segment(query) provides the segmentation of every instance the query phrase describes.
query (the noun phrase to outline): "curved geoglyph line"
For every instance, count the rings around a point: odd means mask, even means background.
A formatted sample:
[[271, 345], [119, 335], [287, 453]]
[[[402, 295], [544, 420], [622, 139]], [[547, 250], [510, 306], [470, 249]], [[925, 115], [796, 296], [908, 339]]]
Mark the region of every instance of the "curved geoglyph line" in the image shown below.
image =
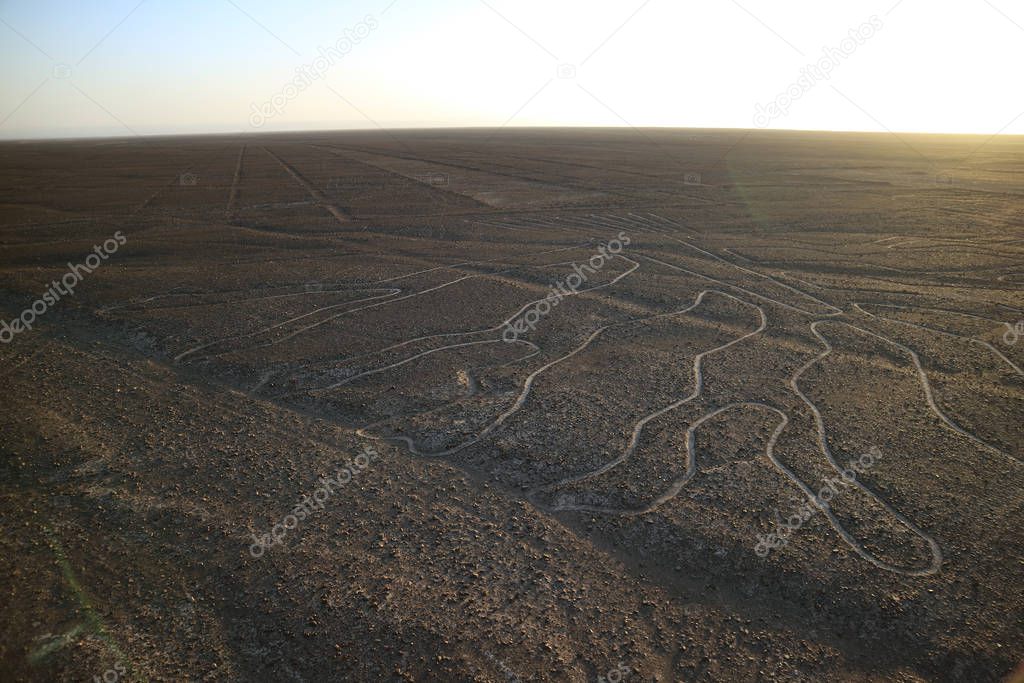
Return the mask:
[[[500, 262], [502, 259], [482, 259], [434, 266], [367, 283], [304, 283], [300, 285], [284, 285], [279, 288], [298, 287], [308, 288], [301, 292], [290, 292], [216, 301], [203, 301], [196, 303], [170, 305], [165, 308], [186, 308], [204, 306], [219, 306], [304, 296], [336, 294], [351, 292], [392, 291], [400, 294], [400, 289], [390, 288], [386, 290], [372, 286], [393, 283], [438, 270], [457, 269], [463, 266]], [[160, 294], [101, 307], [97, 311], [102, 312], [135, 307], [161, 299], [177, 296], [221, 296], [253, 291], [251, 290], [221, 290], [210, 292], [181, 292], [182, 287], [176, 287]], [[539, 252], [535, 256], [574, 249], [580, 249], [584, 246], [571, 246]], [[318, 308], [314, 313], [328, 308]], [[156, 305], [147, 310], [161, 307]], [[372, 254], [377, 257], [382, 254]]]
[[308, 390], [309, 395], [318, 396], [331, 390], [351, 383], [368, 376], [379, 374], [388, 370], [408, 364], [421, 358], [441, 352], [455, 349], [481, 345], [514, 343], [525, 344], [534, 349], [534, 355], [541, 350], [533, 343], [523, 340], [514, 340], [510, 342], [500, 339], [485, 339], [448, 345], [441, 347], [430, 349], [403, 359], [394, 363], [357, 374], [320, 389]]
[[[485, 439], [521, 409], [526, 402], [538, 377], [552, 368], [568, 360], [584, 350], [606, 331], [611, 328], [638, 323], [660, 318], [684, 314], [692, 310], [700, 304], [708, 293], [715, 290], [703, 290], [691, 305], [679, 310], [610, 324], [600, 327], [593, 332], [579, 345], [568, 353], [545, 364], [528, 375], [517, 399], [512, 406], [503, 412], [483, 430], [474, 437], [446, 450], [431, 452], [419, 450], [411, 437], [400, 436], [384, 437], [366, 432], [366, 426], [356, 431], [360, 436], [404, 444], [412, 454], [423, 457], [443, 457], [455, 454]], [[721, 292], [717, 292], [731, 298], [736, 298]]]
[[[510, 408], [499, 415], [497, 419], [473, 438], [445, 451], [435, 452], [422, 452], [417, 449], [414, 441], [408, 437], [385, 437], [369, 434], [366, 430], [379, 424], [368, 425], [356, 431], [362, 436], [373, 439], [403, 443], [413, 454], [428, 457], [436, 457], [454, 454], [473, 444], [486, 438], [495, 431], [524, 405], [537, 378], [554, 366], [565, 361], [579, 353], [592, 343], [606, 330], [621, 325], [641, 322], [655, 318], [681, 314], [690, 311], [701, 303], [706, 295], [712, 291], [758, 309], [762, 316], [762, 326], [759, 330], [729, 342], [726, 347], [763, 330], [767, 322], [762, 308], [729, 294], [716, 290], [703, 290], [691, 306], [681, 310], [607, 325], [594, 331], [581, 345], [565, 355], [536, 370], [528, 376], [517, 400]], [[768, 456], [776, 466], [788, 477], [814, 502], [814, 492], [774, 457], [774, 448], [779, 437], [789, 422], [788, 416], [778, 408], [757, 402], [740, 402], [721, 407], [703, 416], [691, 425], [687, 432], [687, 473], [664, 493], [643, 510], [648, 511], [657, 507], [677, 494], [694, 475], [696, 471], [696, 460], [693, 449], [695, 431], [708, 420], [726, 411], [746, 407], [756, 408], [773, 412], [779, 416], [780, 420], [768, 444]], [[697, 249], [707, 255], [726, 264], [773, 282], [800, 295], [808, 297], [833, 311], [827, 314], [816, 313], [796, 307], [732, 284], [719, 281], [713, 278], [649, 257], [643, 257], [673, 269], [691, 274], [775, 304], [807, 315], [830, 316], [842, 314], [840, 309], [797, 289], [781, 283], [769, 276], [749, 270], [709, 252]], [[858, 544], [856, 540], [845, 531], [829, 509], [822, 509], [844, 540], [864, 558], [876, 565], [892, 571], [914, 575], [931, 573], [938, 568], [934, 561], [933, 566], [923, 570], [905, 570], [885, 563], [872, 556]], [[378, 373], [399, 365], [403, 365], [423, 356], [449, 349], [496, 342], [496, 340], [478, 340], [480, 341], [452, 345], [427, 351], [382, 368], [378, 368], [347, 379], [333, 386], [338, 386], [354, 381], [360, 377]], [[434, 335], [429, 335], [400, 343], [373, 353], [379, 353], [423, 340], [489, 332], [498, 330], [532, 305], [551, 297], [546, 297], [527, 304], [501, 324], [485, 330]], [[634, 265], [630, 270], [620, 275], [613, 281], [590, 289], [595, 289], [611, 285], [637, 270], [640, 264], [628, 259]], [[672, 237], [667, 232], [663, 233], [649, 225], [626, 226], [637, 230]], [[637, 439], [644, 425], [651, 419], [679, 405], [672, 405], [659, 411], [642, 422], [634, 432]], [[882, 501], [878, 501], [912, 530], [919, 531]], [[620, 457], [615, 462], [598, 469], [602, 471], [607, 471], [625, 459]], [[938, 552], [938, 545], [926, 538], [933, 550], [933, 559]], [[535, 352], [525, 357], [530, 357], [539, 353], [539, 349], [528, 342], [522, 342], [534, 348]], [[696, 392], [698, 396], [704, 383], [698, 378]], [[575, 479], [589, 478], [601, 472], [596, 471]], [[643, 511], [618, 511], [623, 514], [642, 514]], [[813, 324], [811, 329], [827, 345], [826, 341], [818, 334]], [[613, 512], [609, 509], [595, 509], [591, 511]], [[704, 356], [717, 350], [712, 350], [699, 355]], [[699, 364], [695, 358], [695, 374]], [[941, 564], [941, 554], [938, 554], [938, 563]], [[607, 222], [601, 227], [608, 227]]]
[[[190, 303], [162, 305], [145, 307], [140, 310], [149, 311], [168, 309], [193, 308], [244, 304], [262, 301], [320, 295], [333, 295], [363, 291], [390, 291], [396, 293], [402, 291], [396, 288], [383, 288], [369, 289], [361, 287], [357, 288], [352, 288], [345, 285], [338, 285], [323, 283], [312, 283], [305, 285], [297, 285], [303, 287], [318, 287], [314, 289], [306, 289], [302, 291], [252, 296], [236, 299], [227, 299], [220, 301], [202, 301]], [[113, 310], [137, 308], [147, 303], [165, 298], [186, 296], [190, 297], [228, 295], [250, 290], [223, 290], [211, 292], [169, 292], [148, 297], [138, 300], [112, 305], [97, 310], [102, 313], [108, 312]], [[322, 287], [341, 287], [334, 289], [326, 289]]]
[[[484, 329], [426, 335], [402, 341], [380, 349], [343, 359], [348, 362], [395, 350], [421, 341], [484, 334], [500, 331], [532, 306], [555, 299], [557, 295], [553, 294], [526, 303], [497, 325]], [[313, 390], [302, 390], [281, 395], [275, 398], [285, 398], [306, 393], [320, 395], [368, 375], [377, 373], [398, 366], [427, 355], [450, 349], [484, 343], [493, 343], [493, 339], [477, 342], [449, 345], [429, 350], [384, 367], [358, 374], [330, 385]], [[616, 258], [621, 258], [631, 264], [630, 268], [606, 283], [570, 292], [563, 296], [568, 297], [597, 290], [614, 285], [640, 268], [640, 263], [618, 254]], [[498, 365], [500, 367], [522, 361], [540, 353], [540, 348], [529, 342], [523, 342], [535, 349], [532, 353], [509, 362]], [[580, 248], [584, 245], [575, 245], [537, 252], [534, 256], [538, 255]], [[471, 263], [493, 262], [497, 259], [486, 261], [473, 261], [455, 265], [465, 265]], [[532, 267], [549, 267], [553, 265], [562, 265], [566, 263], [544, 264]], [[428, 272], [449, 266], [443, 266], [419, 272]], [[261, 387], [266, 383], [266, 379], [262, 379], [257, 388]], [[598, 238], [590, 235], [591, 239]]]
[[[824, 513], [830, 524], [856, 554], [875, 566], [894, 573], [913, 576], [929, 575], [938, 571], [942, 562], [942, 555], [938, 543], [860, 482], [854, 481], [854, 485], [875, 500], [900, 523], [924, 541], [929, 547], [932, 559], [926, 568], [908, 569], [888, 563], [872, 554], [846, 529], [830, 507], [818, 498], [813, 490], [775, 456], [775, 446], [790, 420], [787, 414], [775, 407], [764, 403], [751, 401], [732, 403], [706, 413], [691, 424], [686, 432], [686, 471], [665, 491], [645, 506], [634, 508], [618, 508], [607, 506], [564, 504], [545, 506], [537, 501], [537, 494], [592, 478], [608, 471], [622, 463], [635, 452], [642, 429], [650, 420], [697, 397], [702, 387], [701, 361], [703, 357], [764, 331], [767, 322], [763, 309], [755, 305], [762, 316], [762, 326], [757, 330], [734, 340], [723, 346], [700, 354], [694, 362], [696, 385], [691, 395], [646, 417], [635, 425], [632, 437], [625, 451], [617, 458], [594, 470], [532, 489], [527, 495], [531, 502], [550, 512], [582, 512], [626, 516], [637, 516], [647, 514], [677, 496], [696, 474], [695, 435], [697, 429], [707, 421], [724, 412], [742, 407], [752, 407], [773, 412], [781, 418], [766, 446], [766, 455], [776, 468], [801, 489], [811, 503]], [[790, 385], [813, 411], [819, 430], [819, 448], [839, 474], [844, 470], [835, 460], [824, 436], [824, 423], [817, 409], [796, 386], [796, 382], [806, 370], [831, 352], [831, 348], [798, 370]], [[727, 294], [726, 295], [749, 306], [755, 306]], [[811, 330], [820, 338], [814, 323]]]
[[[345, 310], [341, 312], [300, 328], [281, 338], [262, 344], [258, 344], [248, 349], [262, 348], [287, 341], [302, 333], [349, 314], [418, 297], [473, 278], [491, 277], [509, 272], [515, 268], [510, 268], [503, 271], [465, 275], [429, 288], [401, 296], [394, 296], [401, 293], [401, 289], [379, 290], [366, 288], [366, 284], [354, 285], [352, 291], [390, 291], [387, 295], [346, 302], [324, 307], [257, 330], [249, 333], [221, 338], [189, 349], [174, 358], [174, 362], [179, 362], [189, 356], [223, 342], [244, 339], [269, 332], [285, 325], [328, 311], [350, 305], [383, 298], [388, 300], [382, 302]], [[409, 277], [419, 273], [411, 273], [367, 284], [381, 284]], [[569, 247], [543, 251], [532, 255], [538, 255], [571, 249], [576, 247]], [[426, 272], [453, 267], [454, 266], [440, 266], [419, 272]], [[547, 264], [540, 264], [532, 267], [543, 267]], [[482, 263], [486, 261], [466, 263]]]
[[[550, 296], [529, 302], [504, 321], [493, 327], [479, 330], [427, 335], [403, 341], [378, 350], [344, 358], [345, 363], [386, 352], [425, 340], [475, 335], [499, 330], [529, 307], [542, 301], [551, 300]], [[417, 275], [447, 269], [454, 269], [466, 265], [501, 262], [501, 258], [460, 262], [434, 267], [368, 283], [359, 283], [361, 285], [393, 282]], [[257, 331], [253, 333], [216, 340], [198, 349], [190, 349], [186, 354], [205, 348], [220, 342], [243, 338], [266, 332], [282, 325], [302, 319], [330, 309], [367, 300], [368, 299], [346, 302], [329, 307], [325, 307]], [[633, 265], [630, 269], [607, 283], [575, 291], [565, 296], [570, 296], [598, 289], [615, 284], [639, 268], [639, 263], [625, 257], [620, 257]], [[301, 329], [289, 336], [270, 343], [278, 343], [342, 315], [375, 306], [368, 306], [360, 308], [348, 310], [340, 314]], [[249, 393], [254, 393], [267, 384], [272, 377], [288, 370], [270, 370], [263, 374]], [[531, 256], [536, 256], [584, 248], [586, 244], [578, 244], [535, 252]], [[540, 353], [540, 348], [526, 341], [535, 351], [522, 357], [495, 366], [502, 367], [520, 362]], [[517, 264], [523, 267], [532, 268], [541, 268], [573, 262], [558, 262], [534, 265], [528, 264]], [[307, 389], [274, 396], [279, 399], [306, 393]], [[384, 304], [407, 299], [427, 292], [419, 292], [409, 296], [396, 299], [390, 299]], [[352, 377], [340, 382], [337, 386], [354, 381], [358, 377]], [[502, 274], [506, 270], [497, 273], [466, 276], [471, 277]], [[454, 346], [450, 345], [433, 350], [433, 352], [445, 350]], [[460, 278], [454, 282], [444, 283], [442, 287], [468, 278]], [[333, 386], [315, 390], [321, 392], [335, 387]], [[270, 344], [262, 344], [250, 348], [259, 348]], [[393, 293], [400, 293], [400, 289], [395, 289]], [[181, 354], [176, 360], [185, 357]]]
[[[485, 334], [499, 332], [522, 314], [529, 308], [540, 303], [556, 299], [558, 295], [553, 294], [525, 303], [512, 314], [496, 325], [484, 329], [426, 335], [402, 341], [375, 351], [343, 359], [347, 362], [392, 351], [422, 341]], [[563, 296], [566, 298], [612, 286], [639, 269], [640, 263], [623, 256], [617, 256], [633, 265], [609, 282], [575, 291]], [[311, 394], [319, 395], [354, 381], [358, 377], [368, 373], [363, 373], [355, 377], [351, 377], [327, 386], [311, 390]], [[450, 345], [419, 354], [413, 358], [449, 348], [461, 345]], [[477, 343], [492, 343], [499, 340], [485, 340]], [[394, 367], [403, 363], [393, 364], [386, 367]], [[460, 344], [463, 346], [471, 344]]]
[[[650, 256], [640, 255], [640, 257], [678, 271], [706, 280], [716, 283], [724, 287], [727, 287], [744, 293], [755, 298], [765, 301], [795, 312], [810, 316], [818, 316], [820, 314], [793, 306], [737, 285], [718, 280], [714, 278]], [[843, 312], [837, 309], [837, 312], [826, 315], [839, 315]]]
[[[886, 304], [864, 303], [853, 303], [853, 308], [869, 317], [919, 329], [931, 332], [939, 335], [951, 337], [967, 341], [979, 345], [988, 350], [1011, 368], [1019, 375], [1024, 376], [1024, 371], [989, 342], [974, 337], [970, 337], [953, 333], [928, 326], [874, 314], [864, 309], [865, 305], [905, 310], [939, 311], [951, 313], [957, 312], [925, 307]], [[998, 321], [971, 314], [957, 313], [959, 315], [975, 318], [998, 324], [1003, 324]]]
[[[955, 431], [970, 436], [947, 420], [935, 406], [925, 377], [914, 352], [899, 344], [845, 322], [833, 321], [816, 321], [811, 324], [811, 331], [824, 346], [824, 350], [798, 369], [790, 380], [789, 384], [794, 393], [802, 400], [812, 413], [816, 426], [818, 447], [838, 474], [842, 474], [843, 468], [835, 459], [828, 442], [824, 419], [819, 409], [799, 387], [799, 381], [803, 374], [832, 353], [833, 349], [832, 344], [817, 330], [820, 324], [828, 322], [844, 325], [891, 343], [903, 349], [913, 357], [924, 386], [928, 403]], [[887, 503], [883, 499], [857, 479], [853, 479], [851, 483], [876, 501], [908, 529], [928, 544], [933, 559], [927, 568], [915, 570], [903, 570], [878, 559], [857, 543], [845, 530], [833, 523], [837, 530], [858, 553], [862, 557], [875, 565], [898, 573], [921, 576], [935, 573], [940, 569], [943, 559], [940, 547], [936, 541]], [[818, 503], [818, 498], [805, 488], [813, 503], [832, 517], [830, 512]]]
[[[939, 408], [934, 399], [934, 394], [929, 380], [917, 353], [908, 347], [893, 340], [847, 322], [832, 320], [819, 320], [811, 324], [812, 332], [826, 348], [824, 352], [797, 371], [790, 383], [791, 387], [809, 406], [820, 420], [820, 414], [796, 385], [796, 381], [810, 366], [832, 353], [833, 347], [818, 330], [819, 325], [826, 322], [845, 326], [895, 347], [910, 356], [921, 384], [927, 404], [931, 410], [940, 420], [946, 428], [976, 443], [984, 449], [998, 454], [1019, 465], [1023, 462], [1010, 454], [990, 444], [957, 424]], [[819, 426], [821, 430], [825, 429], [822, 422]], [[827, 456], [831, 459], [830, 453], [826, 452]], [[821, 438], [825, 439], [822, 431]]]
[[[743, 272], [771, 282], [789, 291], [811, 300], [827, 309], [828, 313], [807, 310], [752, 291], [741, 286], [725, 282], [709, 276], [674, 265], [653, 257], [641, 254], [639, 256], [676, 270], [690, 274], [760, 299], [806, 315], [819, 316], [834, 316], [844, 313], [841, 309], [804, 291], [782, 282], [771, 276], [739, 265], [677, 237], [665, 228], [670, 226], [683, 230], [689, 229], [664, 217], [649, 212], [647, 216], [629, 213], [632, 221], [626, 218], [591, 214], [584, 218], [592, 227], [619, 229], [630, 229], [666, 237], [726, 265], [737, 269]], [[562, 218], [558, 216], [558, 221], [541, 221], [534, 218], [530, 221], [555, 228], [567, 228]]]
[[[689, 425], [686, 434], [686, 472], [670, 485], [668, 489], [643, 507], [633, 508], [619, 508], [606, 506], [581, 505], [569, 503], [557, 503], [552, 506], [543, 506], [531, 497], [531, 502], [550, 512], [583, 512], [623, 516], [639, 516], [652, 512], [678, 495], [697, 472], [697, 463], [695, 445], [695, 433], [704, 423], [725, 412], [742, 407], [753, 407], [773, 412], [781, 418], [767, 445], [767, 456], [799, 485], [809, 496], [813, 497], [813, 493], [783, 465], [774, 458], [774, 448], [778, 439], [790, 421], [788, 415], [779, 409], [764, 403], [753, 401], [747, 401], [728, 404], [704, 414]], [[610, 466], [605, 466], [590, 473], [568, 478], [561, 481], [532, 490], [529, 495], [534, 496], [541, 491], [556, 488], [587, 479], [609, 470]], [[626, 458], [621, 457], [612, 462], [617, 464]]]
[[[375, 296], [367, 297], [320, 308], [279, 322], [252, 332], [220, 338], [191, 348], [174, 357], [174, 362], [179, 362], [192, 355], [201, 351], [225, 342], [245, 339], [269, 332], [294, 322], [316, 315], [316, 314], [346, 306], [393, 297], [402, 291], [396, 288], [382, 289], [369, 289], [357, 288], [349, 291], [380, 291], [385, 293]], [[305, 330], [333, 319], [344, 314], [339, 314], [296, 331], [274, 342], [279, 343], [288, 339]], [[378, 303], [348, 310], [346, 313], [373, 307]], [[250, 348], [260, 348], [268, 344], [262, 344]], [[401, 300], [407, 296], [396, 299], [391, 299], [391, 301]], [[460, 281], [456, 280], [441, 286]]]
[[[841, 309], [810, 294], [784, 283], [769, 275], [741, 266], [710, 251], [703, 249], [688, 241], [679, 239], [667, 232], [663, 234], [678, 243], [724, 264], [756, 277], [769, 281], [776, 285], [812, 301], [828, 309], [829, 313], [823, 315], [836, 315], [842, 313]], [[660, 215], [648, 212], [649, 216], [664, 222], [664, 224], [676, 227], [686, 231], [685, 227]]]
[[705, 358], [720, 352], [756, 335], [761, 334], [767, 328], [768, 320], [764, 310], [759, 306], [752, 304], [730, 294], [716, 290], [704, 290], [698, 296], [693, 305], [676, 313], [688, 312], [700, 304], [706, 295], [713, 292], [757, 310], [760, 318], [760, 325], [754, 330], [716, 347], [698, 354], [694, 357], [693, 366], [694, 386], [690, 394], [646, 415], [634, 425], [629, 442], [624, 450], [618, 457], [591, 471], [565, 478], [554, 483], [535, 488], [527, 494], [533, 496], [540, 492], [593, 478], [613, 469], [633, 455], [638, 447], [643, 430], [649, 422], [696, 399], [702, 394], [704, 385], [703, 363]]
[[[746, 406], [776, 413], [780, 419], [766, 446], [766, 455], [776, 468], [800, 488], [805, 495], [826, 517], [831, 525], [856, 554], [877, 567], [894, 573], [911, 576], [923, 576], [936, 573], [941, 567], [943, 556], [937, 542], [858, 480], [851, 483], [873, 499], [905, 527], [928, 544], [932, 561], [924, 568], [908, 569], [885, 562], [866, 549], [843, 525], [828, 505], [819, 499], [814, 491], [776, 457], [775, 448], [778, 440], [790, 421], [788, 415], [780, 409], [764, 403], [748, 401], [728, 404], [702, 415], [689, 426], [686, 435], [686, 471], [664, 492], [647, 505], [637, 508], [618, 508], [603, 506], [560, 504], [545, 508], [549, 511], [583, 512], [627, 516], [639, 516], [653, 511], [679, 494], [696, 473], [695, 432], [707, 421], [725, 412]], [[812, 325], [816, 335], [828, 346], [827, 350], [799, 369], [791, 381], [791, 386], [813, 412], [818, 429], [818, 446], [837, 472], [841, 474], [843, 470], [832, 454], [825, 437], [824, 423], [820, 412], [799, 389], [796, 383], [803, 372], [829, 354], [832, 349]], [[559, 482], [536, 489], [532, 493], [578, 482], [609, 470], [612, 466], [605, 466], [593, 472], [568, 478]], [[622, 462], [623, 457], [613, 463]]]

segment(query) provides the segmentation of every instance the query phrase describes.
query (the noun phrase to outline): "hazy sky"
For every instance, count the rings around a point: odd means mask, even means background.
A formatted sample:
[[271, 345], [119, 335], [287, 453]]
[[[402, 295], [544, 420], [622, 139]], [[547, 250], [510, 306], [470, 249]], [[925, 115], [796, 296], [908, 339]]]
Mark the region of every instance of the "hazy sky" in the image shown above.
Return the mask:
[[785, 0], [624, 0], [617, 2], [562, 0], [173, 0], [0, 0], [0, 138], [374, 127], [543, 125], [724, 127], [1024, 134], [1024, 95], [1019, 67], [1024, 63], [1024, 5], [1018, 0]]

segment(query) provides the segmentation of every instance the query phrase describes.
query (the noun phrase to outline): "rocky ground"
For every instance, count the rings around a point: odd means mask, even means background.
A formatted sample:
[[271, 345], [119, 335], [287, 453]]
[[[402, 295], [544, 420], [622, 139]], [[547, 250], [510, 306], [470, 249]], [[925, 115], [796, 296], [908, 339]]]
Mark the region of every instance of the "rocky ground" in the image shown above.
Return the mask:
[[0, 414], [0, 508], [3, 512], [0, 675], [4, 680], [531, 681], [1008, 681], [1024, 655], [1024, 212], [1021, 139], [912, 135], [912, 150], [894, 136], [736, 131], [512, 130], [419, 131], [2, 144], [0, 159], [0, 375], [6, 394]]

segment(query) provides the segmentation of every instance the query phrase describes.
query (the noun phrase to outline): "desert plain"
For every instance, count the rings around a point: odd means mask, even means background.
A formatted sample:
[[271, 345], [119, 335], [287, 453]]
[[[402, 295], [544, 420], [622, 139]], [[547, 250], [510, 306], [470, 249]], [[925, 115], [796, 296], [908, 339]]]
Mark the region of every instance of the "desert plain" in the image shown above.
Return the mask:
[[1024, 138], [720, 130], [507, 128], [341, 132], [1, 143], [0, 151], [0, 350], [0, 507], [7, 531], [0, 538], [0, 676], [3, 680], [376, 681], [1011, 681], [1024, 647]]

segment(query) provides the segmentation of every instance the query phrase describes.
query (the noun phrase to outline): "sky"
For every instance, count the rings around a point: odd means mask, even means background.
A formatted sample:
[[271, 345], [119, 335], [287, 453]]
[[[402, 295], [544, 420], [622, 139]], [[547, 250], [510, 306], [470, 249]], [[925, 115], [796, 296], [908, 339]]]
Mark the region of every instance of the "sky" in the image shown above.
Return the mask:
[[645, 0], [352, 0], [0, 0], [0, 139], [369, 128], [504, 126], [621, 126], [1024, 134], [1024, 89], [1020, 85], [1020, 67], [1024, 62], [1024, 4], [1014, 0]]

